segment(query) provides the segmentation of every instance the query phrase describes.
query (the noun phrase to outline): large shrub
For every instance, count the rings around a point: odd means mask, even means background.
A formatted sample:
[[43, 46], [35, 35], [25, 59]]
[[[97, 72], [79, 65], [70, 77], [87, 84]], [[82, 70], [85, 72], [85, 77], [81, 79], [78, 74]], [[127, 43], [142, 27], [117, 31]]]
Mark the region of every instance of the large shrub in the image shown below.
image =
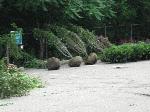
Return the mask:
[[150, 59], [150, 44], [140, 43], [142, 42], [135, 44], [130, 43], [132, 44], [125, 44], [118, 46], [113, 46], [104, 50], [103, 54], [101, 56], [101, 60], [105, 62], [117, 63], [126, 62], [136, 61], [141, 60], [145, 60]]
[[32, 89], [36, 87], [41, 87], [42, 84], [41, 84], [40, 80], [36, 78], [30, 77], [26, 74], [17, 70], [17, 68], [10, 68], [8, 69], [4, 63], [2, 62], [4, 61], [0, 61], [0, 99], [3, 98], [17, 96], [25, 95], [27, 93]]
[[58, 55], [63, 55], [64, 57], [71, 58], [72, 56], [70, 52], [68, 50], [66, 46], [61, 40], [61, 39], [57, 37], [54, 33], [51, 32], [51, 30], [41, 29], [36, 28], [32, 31], [34, 32], [34, 37], [40, 39], [38, 40], [43, 40], [44, 38], [44, 41], [47, 40], [47, 43], [43, 43], [43, 45], [48, 44], [49, 49], [53, 49], [55, 51], [55, 55], [56, 53], [58, 58]]
[[87, 52], [86, 49], [85, 44], [79, 36], [75, 33], [63, 27], [59, 26], [52, 26], [51, 28], [54, 33], [60, 38], [62, 42], [66, 45], [70, 52], [74, 55], [78, 55], [87, 56]]
[[85, 44], [86, 48], [89, 53], [92, 52], [102, 51], [102, 46], [101, 48], [100, 42], [98, 42], [96, 35], [92, 32], [90, 32], [90, 31], [79, 26], [71, 25], [70, 26], [69, 24], [68, 29], [76, 33], [82, 40]]
[[49, 32], [48, 36], [47, 34], [48, 38], [48, 44], [50, 48], [55, 48], [56, 50], [55, 49], [55, 53], [57, 49], [57, 51], [59, 51], [58, 55], [60, 53], [61, 54], [65, 57], [67, 58], [71, 58], [72, 56], [72, 54], [71, 54], [66, 46], [62, 41], [62, 40], [55, 35], [53, 34], [55, 33]]

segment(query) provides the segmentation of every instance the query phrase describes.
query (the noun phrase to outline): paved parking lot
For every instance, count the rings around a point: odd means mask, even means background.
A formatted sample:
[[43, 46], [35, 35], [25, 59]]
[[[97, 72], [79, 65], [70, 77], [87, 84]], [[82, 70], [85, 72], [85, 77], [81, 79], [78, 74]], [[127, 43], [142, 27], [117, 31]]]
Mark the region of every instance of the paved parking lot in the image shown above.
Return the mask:
[[91, 66], [83, 66], [79, 68], [71, 68], [64, 66], [58, 71], [52, 71], [32, 69], [26, 70], [26, 72], [33, 75], [38, 76], [42, 79], [45, 84], [45, 88], [36, 89], [30, 92], [30, 95], [26, 96], [8, 99], [0, 100], [0, 112], [150, 112], [150, 61], [142, 61], [144, 62], [139, 62], [123, 64], [107, 64], [99, 63], [95, 65]]

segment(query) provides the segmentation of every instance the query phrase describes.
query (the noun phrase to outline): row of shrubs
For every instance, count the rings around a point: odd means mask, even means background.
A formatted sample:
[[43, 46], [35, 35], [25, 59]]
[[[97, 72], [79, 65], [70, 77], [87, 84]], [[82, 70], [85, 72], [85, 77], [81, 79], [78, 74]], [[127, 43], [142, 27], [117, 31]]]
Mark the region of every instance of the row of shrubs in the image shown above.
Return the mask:
[[[121, 45], [118, 46], [114, 45], [108, 48], [104, 49], [104, 51], [97, 56], [95, 53], [91, 53], [88, 57], [82, 59], [82, 57], [78, 56], [74, 57], [69, 60], [68, 65], [72, 67], [73, 66], [79, 66], [83, 60], [85, 63], [86, 64], [93, 64], [95, 63], [94, 60], [97, 61], [98, 59], [102, 61], [102, 62], [117, 63], [131, 62], [143, 60], [149, 60], [150, 58], [150, 44], [144, 43], [145, 42], [140, 42], [138, 43], [129, 43]], [[35, 59], [33, 59], [25, 64], [25, 67], [30, 68], [43, 68], [43, 69], [47, 68], [47, 61], [43, 61]], [[59, 59], [52, 58], [52, 59], [50, 58], [48, 62], [49, 67], [54, 65], [53, 62], [55, 62], [57, 59], [57, 63]], [[60, 67], [60, 64], [59, 65]]]
[[[34, 58], [39, 58], [41, 59], [49, 57], [56, 57], [60, 59], [69, 59], [75, 56], [87, 57], [89, 53], [94, 52], [99, 52], [103, 51], [104, 48], [111, 46], [111, 44], [107, 38], [102, 37], [98, 39], [95, 34], [87, 29], [85, 29], [79, 26], [71, 25], [61, 26], [63, 25], [48, 25], [43, 28], [39, 29], [40, 28], [35, 28], [33, 31], [33, 36], [35, 40], [36, 47], [33, 47], [32, 43], [31, 46], [25, 46], [25, 50], [22, 50], [16, 45], [14, 40], [12, 40], [13, 45], [10, 45], [10, 63], [13, 63], [17, 65], [18, 66], [23, 66], [31, 68], [45, 68], [45, 62], [36, 59]], [[4, 50], [6, 43], [1, 44], [0, 42], [0, 45], [2, 48], [3, 53], [0, 53], [0, 58], [4, 57]], [[39, 47], [42, 48], [44, 49], [42, 50], [37, 51]], [[43, 56], [38, 56], [39, 54], [43, 54]], [[0, 39], [5, 39], [4, 37]], [[28, 44], [29, 43], [25, 44], [28, 45]], [[31, 52], [30, 53], [30, 54], [27, 53]], [[30, 48], [30, 52], [29, 50]], [[46, 53], [46, 57], [45, 55]]]
[[[84, 61], [85, 64], [88, 65], [92, 65], [96, 63], [97, 61], [97, 57], [96, 53], [91, 53], [89, 56], [84, 59], [80, 56], [77, 56], [72, 58], [68, 61], [68, 65], [71, 67], [80, 67], [81, 63]], [[53, 58], [49, 58], [47, 62], [47, 66], [48, 70], [55, 70], [59, 69], [61, 64], [60, 65], [60, 60], [58, 58], [52, 57]]]
[[21, 96], [26, 94], [32, 89], [38, 87], [42, 87], [42, 85], [41, 81], [37, 78], [32, 77], [27, 75], [27, 74], [20, 71], [15, 67], [17, 66], [11, 65], [6, 65], [3, 60], [0, 60], [0, 99], [5, 98], [16, 96]]
[[104, 38], [101, 39], [106, 40], [104, 41], [99, 41], [94, 33], [95, 32], [92, 32], [79, 26], [71, 25], [66, 26], [58, 25], [48, 25], [48, 26], [41, 29], [37, 28], [36, 27], [33, 31], [33, 35], [36, 40], [47, 39], [48, 41], [48, 52], [50, 52], [51, 56], [48, 57], [50, 57], [52, 56], [63, 59], [67, 59], [71, 58], [75, 56], [81, 56], [83, 57], [92, 52], [100, 52], [105, 48], [110, 46], [111, 45], [108, 39], [107, 41], [109, 42], [104, 42], [107, 40]]
[[101, 56], [101, 61], [105, 62], [116, 63], [130, 62], [142, 60], [146, 60], [150, 59], [150, 44], [144, 43], [145, 42], [140, 42], [138, 43], [130, 43], [117, 46], [113, 45], [112, 47], [108, 48], [106, 48], [103, 52]]
[[59, 61], [61, 60], [55, 57], [50, 58], [46, 61], [35, 59], [31, 60], [25, 63], [27, 64], [23, 65], [27, 68], [31, 68], [44, 69], [48, 68], [50, 70], [55, 70], [59, 69], [60, 66], [64, 64], [68, 64], [68, 66], [73, 67], [79, 67], [83, 61], [86, 65], [92, 65], [96, 63], [98, 59], [97, 54], [95, 53], [90, 53], [89, 56], [82, 58], [81, 56], [77, 56], [73, 57], [69, 60], [65, 60]]

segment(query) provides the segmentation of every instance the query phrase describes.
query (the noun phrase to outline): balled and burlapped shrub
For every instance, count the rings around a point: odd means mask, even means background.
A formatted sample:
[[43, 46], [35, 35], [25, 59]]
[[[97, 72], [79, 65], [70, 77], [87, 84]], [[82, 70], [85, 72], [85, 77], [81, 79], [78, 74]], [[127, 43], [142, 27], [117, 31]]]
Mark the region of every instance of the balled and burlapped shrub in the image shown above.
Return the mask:
[[71, 67], [80, 67], [81, 64], [83, 60], [82, 57], [78, 56], [75, 56], [77, 57], [72, 57], [74, 58], [70, 59], [68, 65]]
[[87, 29], [85, 29], [80, 26], [70, 25], [69, 27], [68, 25], [68, 30], [72, 30], [71, 31], [76, 33], [82, 40], [84, 42], [88, 53], [93, 52], [99, 52], [103, 51], [103, 48], [102, 48], [100, 43], [99, 43], [95, 34]]
[[65, 43], [62, 42], [61, 38], [59, 38], [49, 29], [40, 29], [36, 28], [33, 30], [33, 34], [35, 38], [40, 40], [47, 39], [47, 42], [49, 49], [53, 49], [55, 51], [54, 55], [56, 56], [57, 54], [57, 57], [61, 55], [67, 58], [71, 58], [72, 56], [65, 44]]
[[63, 27], [59, 26], [53, 26], [51, 29], [58, 38], [61, 39], [61, 40], [66, 46], [70, 52], [74, 55], [87, 56], [87, 52], [86, 49], [85, 44], [79, 36], [75, 33]]
[[53, 58], [49, 58], [47, 62], [47, 66], [48, 70], [58, 70], [60, 67], [60, 60], [58, 58], [52, 57]]
[[89, 55], [85, 60], [85, 64], [88, 65], [92, 65], [96, 63], [97, 61], [97, 54], [95, 53], [90, 53]]

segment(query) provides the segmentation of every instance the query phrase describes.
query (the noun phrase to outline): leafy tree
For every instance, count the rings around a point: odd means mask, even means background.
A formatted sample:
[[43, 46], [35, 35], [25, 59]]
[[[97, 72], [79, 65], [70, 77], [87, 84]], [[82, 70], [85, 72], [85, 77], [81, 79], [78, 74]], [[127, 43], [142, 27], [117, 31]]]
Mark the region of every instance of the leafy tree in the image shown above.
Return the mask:
[[[143, 25], [141, 30], [139, 32], [143, 32], [143, 35], [149, 35], [144, 32], [149, 32], [150, 16], [149, 18], [150, 10], [150, 1], [148, 0], [0, 0], [0, 34], [8, 34], [11, 30], [12, 29], [10, 25], [10, 24], [14, 22], [19, 26], [23, 28], [25, 32], [34, 33], [32, 32], [34, 28], [43, 29], [49, 24], [59, 23], [61, 25], [70, 23], [82, 26], [91, 30], [92, 30], [97, 26], [107, 25], [110, 24], [114, 26], [115, 38], [122, 38], [121, 33], [125, 36], [126, 31], [120, 33], [120, 28], [117, 26], [124, 25], [128, 25], [132, 23], [136, 23], [141, 24]], [[33, 34], [27, 36], [32, 38], [28, 39], [34, 43], [35, 43], [35, 39], [33, 35]], [[29, 45], [27, 46], [32, 48], [33, 45]], [[37, 41], [40, 43], [38, 44], [44, 43], [46, 42], [41, 42]], [[39, 40], [44, 40], [43, 37]], [[34, 45], [37, 46], [39, 45]], [[42, 52], [41, 55], [43, 54]]]
[[[14, 17], [16, 17], [16, 19], [22, 17], [30, 18], [31, 20], [28, 19], [24, 22], [28, 22], [26, 21], [29, 20], [29, 22], [37, 25], [38, 27], [42, 26], [46, 23], [50, 23], [54, 21], [71, 20], [77, 20], [82, 19], [80, 20], [87, 18], [86, 19], [90, 18], [89, 20], [95, 19], [100, 20], [104, 20], [105, 17], [111, 17], [114, 13], [112, 10], [112, 8], [113, 0], [96, 0], [92, 1], [86, 0], [29, 0], [31, 1], [27, 0], [3, 0], [2, 5], [2, 12], [7, 16], [8, 16], [10, 11], [10, 15], [12, 15], [11, 19]], [[19, 14], [22, 16], [17, 17], [17, 14]]]
[[[131, 0], [115, 0], [116, 2], [116, 8], [117, 6], [115, 13], [116, 11], [116, 18], [112, 20], [115, 20], [116, 25], [123, 25], [136, 24], [140, 24], [141, 26], [140, 25], [141, 29], [137, 32], [143, 32], [144, 34], [147, 29], [146, 28], [147, 25], [150, 25], [149, 23], [148, 23], [150, 19], [148, 15], [150, 14], [150, 1], [148, 0], [133, 0], [135, 1]], [[143, 33], [141, 36], [143, 35], [144, 37]]]
[[[102, 21], [106, 18], [108, 17], [108, 18], [112, 17], [114, 13], [112, 10], [113, 0], [96, 0], [92, 1], [86, 0], [2, 0], [0, 3], [0, 26], [3, 26], [0, 28], [1, 34], [10, 32], [11, 28], [10, 25], [13, 21], [14, 22], [19, 26], [23, 27], [24, 31], [27, 32], [32, 32], [34, 28], [45, 29], [45, 26], [47, 26], [47, 24], [57, 23], [64, 24], [71, 22], [78, 24], [85, 25], [83, 26], [89, 27], [96, 21]], [[45, 39], [42, 37], [39, 42], [41, 49], [45, 49], [41, 47], [45, 44]], [[43, 57], [43, 50], [39, 50], [41, 51], [41, 56], [39, 57]], [[30, 41], [35, 41], [35, 38], [30, 38]], [[88, 23], [87, 22], [92, 24], [90, 25], [86, 24]], [[29, 44], [28, 47], [32, 47]], [[33, 37], [32, 34], [31, 37]]]

